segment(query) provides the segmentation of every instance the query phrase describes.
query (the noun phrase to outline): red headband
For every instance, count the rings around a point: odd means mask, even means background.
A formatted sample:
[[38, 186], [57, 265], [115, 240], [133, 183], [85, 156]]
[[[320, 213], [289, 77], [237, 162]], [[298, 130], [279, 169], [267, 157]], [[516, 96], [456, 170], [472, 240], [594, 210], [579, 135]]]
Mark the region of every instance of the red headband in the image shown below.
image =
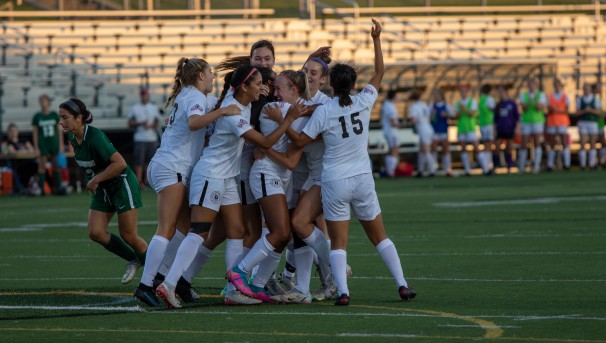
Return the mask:
[[289, 78], [286, 76], [282, 74], [279, 75], [279, 76], [284, 78], [296, 89], [297, 93], [298, 96], [300, 93], [300, 91], [296, 84]]
[[245, 78], [242, 82], [241, 84], [244, 84], [257, 70], [254, 66], [253, 68], [250, 72]]

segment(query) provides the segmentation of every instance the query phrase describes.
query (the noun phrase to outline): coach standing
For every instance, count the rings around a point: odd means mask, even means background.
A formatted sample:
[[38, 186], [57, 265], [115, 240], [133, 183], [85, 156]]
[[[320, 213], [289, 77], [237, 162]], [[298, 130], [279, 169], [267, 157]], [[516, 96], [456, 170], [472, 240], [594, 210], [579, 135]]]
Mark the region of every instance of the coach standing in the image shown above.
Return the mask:
[[146, 169], [158, 146], [158, 134], [156, 130], [159, 124], [160, 115], [159, 108], [154, 103], [150, 101], [149, 91], [145, 88], [141, 88], [140, 93], [140, 102], [133, 105], [128, 114], [128, 126], [136, 130], [133, 136], [134, 146], [134, 155], [133, 157], [135, 173], [141, 188], [144, 188], [146, 183]]

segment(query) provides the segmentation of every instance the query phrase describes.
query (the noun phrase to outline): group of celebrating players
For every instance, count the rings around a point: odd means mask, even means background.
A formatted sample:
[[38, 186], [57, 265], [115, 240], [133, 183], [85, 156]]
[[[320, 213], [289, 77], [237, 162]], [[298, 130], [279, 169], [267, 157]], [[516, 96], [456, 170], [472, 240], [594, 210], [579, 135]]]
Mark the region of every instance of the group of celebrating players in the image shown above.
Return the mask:
[[[226, 59], [214, 69], [201, 58], [181, 58], [178, 63], [172, 93], [164, 107], [171, 108], [161, 143], [148, 168], [148, 182], [158, 196], [158, 227], [148, 246], [136, 231], [136, 213], [141, 204], [140, 190], [131, 170], [101, 131], [89, 125], [93, 117], [80, 100], [71, 98], [60, 105], [61, 125], [69, 135], [78, 165], [86, 170], [88, 180], [87, 189], [93, 193], [89, 213], [89, 236], [115, 254], [129, 261], [122, 283], [130, 282], [142, 265], [144, 274], [133, 296], [150, 306], [182, 307], [181, 302], [195, 302], [200, 296], [190, 283], [209, 259], [214, 249], [224, 241], [227, 284], [222, 293], [226, 305], [251, 305], [263, 303], [309, 303], [313, 300], [335, 299], [335, 305], [349, 305], [347, 246], [351, 208], [395, 280], [400, 300], [409, 301], [417, 294], [406, 282], [397, 250], [385, 232], [367, 151], [370, 115], [384, 74], [380, 24], [374, 20], [370, 34], [374, 45], [374, 75], [359, 93], [354, 92], [357, 75], [353, 66], [338, 63], [331, 65], [330, 48], [324, 46], [311, 54], [301, 70], [285, 70], [277, 74], [273, 71], [275, 60], [273, 43], [263, 40], [253, 44], [249, 57]], [[210, 95], [216, 71], [227, 71], [223, 91], [218, 99]], [[313, 264], [318, 268], [322, 287], [312, 295], [309, 289]], [[114, 213], [118, 214], [120, 237], [107, 232], [108, 223]], [[286, 254], [286, 269], [276, 277], [277, 269], [284, 250]], [[333, 99], [319, 90], [328, 83], [332, 89]]]

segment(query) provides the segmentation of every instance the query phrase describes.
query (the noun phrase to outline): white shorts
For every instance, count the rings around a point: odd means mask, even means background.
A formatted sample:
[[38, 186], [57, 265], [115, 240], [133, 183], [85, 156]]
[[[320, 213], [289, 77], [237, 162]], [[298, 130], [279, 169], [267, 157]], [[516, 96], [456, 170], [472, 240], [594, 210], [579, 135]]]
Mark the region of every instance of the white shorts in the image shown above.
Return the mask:
[[495, 136], [494, 135], [494, 126], [492, 125], [488, 125], [484, 126], [481, 126], [480, 128], [481, 140], [484, 141], [493, 141]]
[[322, 186], [321, 190], [323, 209], [326, 220], [335, 221], [342, 221], [350, 219], [350, 206], [356, 216], [359, 220], [367, 221], [374, 220], [381, 212], [375, 189], [374, 179], [371, 173], [364, 174], [333, 181], [322, 182]]
[[589, 121], [584, 121], [582, 120], [577, 122], [577, 126], [579, 134], [588, 135], [597, 135], [599, 131], [598, 123], [597, 122]]
[[398, 147], [400, 146], [400, 144], [397, 130], [384, 130], [383, 133], [387, 144], [389, 148]]
[[421, 144], [427, 145], [432, 143], [433, 137], [433, 131], [429, 130], [423, 130], [418, 132], [419, 139]]
[[459, 142], [470, 143], [477, 142], [478, 140], [477, 133], [474, 131], [470, 131], [472, 132], [459, 133], [457, 136]]
[[279, 194], [285, 195], [288, 200], [288, 196], [292, 191], [292, 184], [289, 172], [286, 176], [280, 176], [276, 174], [260, 172], [253, 167], [250, 174], [249, 179], [250, 186], [252, 193], [257, 200], [269, 196]]
[[521, 134], [524, 135], [530, 135], [537, 134], [539, 135], [544, 133], [544, 123], [522, 123], [521, 130]]
[[199, 175], [194, 175], [192, 178], [190, 188], [189, 202], [190, 206], [198, 205], [218, 212], [221, 206], [240, 204], [240, 198], [238, 192], [238, 187], [235, 178], [221, 179], [214, 179]]
[[304, 191], [308, 191], [315, 185], [320, 186], [320, 188], [322, 184], [320, 178], [312, 178], [310, 175], [306, 181], [302, 188]]
[[448, 141], [448, 133], [434, 133], [433, 136], [433, 141], [441, 142], [446, 141]]
[[[254, 196], [251, 190], [249, 180], [248, 173], [242, 173], [235, 179], [238, 183], [238, 190], [242, 205], [249, 205], [257, 203], [257, 201]], [[245, 176], [245, 178], [241, 177]]]
[[147, 171], [147, 177], [149, 185], [153, 188], [156, 193], [160, 192], [167, 187], [182, 182], [187, 188], [189, 179], [188, 180], [189, 175], [183, 175], [163, 166], [162, 164], [153, 161], [149, 163]]
[[545, 132], [550, 135], [567, 134], [567, 131], [568, 127], [566, 126], [547, 126]]

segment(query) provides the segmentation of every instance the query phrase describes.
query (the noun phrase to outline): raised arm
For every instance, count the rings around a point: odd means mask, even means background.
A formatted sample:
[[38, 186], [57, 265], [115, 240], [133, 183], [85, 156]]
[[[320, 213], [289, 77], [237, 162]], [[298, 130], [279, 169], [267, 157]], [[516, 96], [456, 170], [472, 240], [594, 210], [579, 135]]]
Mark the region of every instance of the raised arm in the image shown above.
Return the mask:
[[241, 113], [240, 109], [237, 105], [233, 104], [226, 107], [223, 107], [203, 115], [193, 115], [188, 118], [188, 124], [190, 131], [195, 131], [207, 126], [216, 120], [224, 115], [236, 115]]
[[381, 26], [378, 21], [372, 18], [373, 26], [371, 32], [371, 36], [373, 40], [375, 60], [374, 67], [375, 65], [375, 74], [371, 78], [369, 82], [377, 91], [380, 87], [381, 82], [384, 75], [384, 65], [383, 56], [380, 39], [381, 30]]

